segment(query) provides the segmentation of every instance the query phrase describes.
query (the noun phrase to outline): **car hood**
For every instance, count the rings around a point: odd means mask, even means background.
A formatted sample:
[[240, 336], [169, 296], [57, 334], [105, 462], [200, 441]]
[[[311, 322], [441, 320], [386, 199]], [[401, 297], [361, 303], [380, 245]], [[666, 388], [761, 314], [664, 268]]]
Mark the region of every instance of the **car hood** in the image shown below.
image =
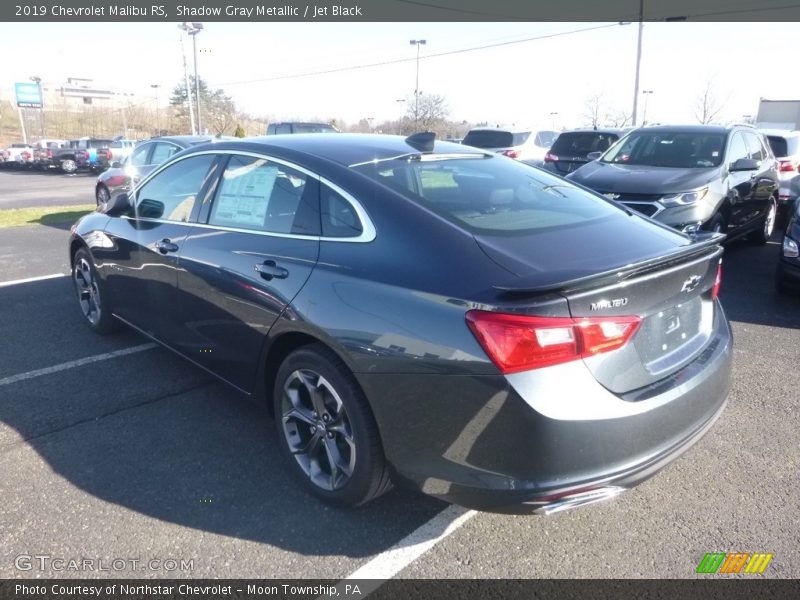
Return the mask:
[[720, 167], [704, 168], [679, 168], [630, 165], [620, 165], [593, 161], [581, 167], [567, 176], [567, 178], [592, 189], [603, 192], [650, 194], [656, 195], [685, 192], [702, 187], [717, 178]]

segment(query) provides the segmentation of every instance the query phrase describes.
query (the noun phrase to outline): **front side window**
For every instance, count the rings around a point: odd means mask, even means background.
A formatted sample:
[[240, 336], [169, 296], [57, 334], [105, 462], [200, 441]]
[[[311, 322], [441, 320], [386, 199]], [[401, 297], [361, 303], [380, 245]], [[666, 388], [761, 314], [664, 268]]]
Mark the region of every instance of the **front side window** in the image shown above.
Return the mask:
[[164, 162], [179, 151], [179, 147], [173, 144], [162, 142], [156, 143], [150, 160], [150, 164], [158, 165]]
[[490, 156], [473, 158], [457, 158], [445, 159], [432, 155], [431, 159], [382, 161], [378, 163], [369, 163], [353, 168], [419, 204], [474, 233], [516, 235], [538, 231], [586, 225], [608, 218], [625, 218], [625, 213], [616, 206], [561, 179], [519, 163]]
[[[311, 232], [304, 216], [307, 208], [315, 209], [316, 199], [316, 185], [307, 186], [307, 176], [299, 171], [263, 158], [236, 155], [231, 157], [224, 171], [209, 219], [209, 224], [213, 225], [285, 234], [291, 233], [316, 234], [317, 230]], [[318, 223], [318, 213], [315, 217]]]
[[744, 141], [740, 133], [737, 133], [732, 136], [728, 153], [728, 163], [732, 164], [738, 160], [744, 158], [748, 158], [748, 150]]
[[180, 160], [161, 171], [136, 191], [136, 213], [137, 217], [182, 222], [188, 221], [198, 195], [211, 175], [210, 168], [215, 159], [213, 155], [201, 155]]
[[759, 161], [763, 161], [766, 157], [765, 149], [763, 147], [759, 138], [756, 134], [748, 132], [743, 132], [748, 150], [749, 158]]
[[627, 136], [622, 143], [612, 149], [600, 159], [604, 162], [628, 165], [681, 168], [706, 168], [719, 166], [722, 161], [725, 135], [721, 133], [714, 133], [678, 131], [636, 131]]

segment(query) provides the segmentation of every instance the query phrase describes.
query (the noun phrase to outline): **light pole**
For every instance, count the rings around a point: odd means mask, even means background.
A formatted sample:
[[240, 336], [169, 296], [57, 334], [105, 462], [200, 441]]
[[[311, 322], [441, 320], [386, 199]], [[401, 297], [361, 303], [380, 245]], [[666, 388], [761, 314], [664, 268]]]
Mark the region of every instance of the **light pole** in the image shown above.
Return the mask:
[[43, 140], [45, 137], [45, 121], [43, 105], [44, 105], [43, 96], [43, 91], [41, 81], [41, 77], [37, 76], [31, 76], [29, 79], [37, 84], [39, 93], [40, 103], [40, 115], [41, 135]]
[[653, 94], [653, 90], [642, 90], [642, 94], [644, 95], [644, 105], [643, 110], [642, 125], [647, 125], [647, 109], [649, 96]]
[[[179, 35], [181, 47], [183, 62], [184, 77], [191, 127], [191, 134], [196, 136], [195, 122], [193, 108], [192, 97], [187, 68], [186, 56], [183, 36]], [[183, 30], [185, 23], [177, 26], [178, 28]]]
[[151, 88], [155, 90], [155, 94], [156, 114], [157, 125], [156, 134], [160, 136], [160, 120], [159, 101], [158, 88], [161, 86], [158, 84], [151, 84]]
[[556, 124], [555, 126], [556, 120], [556, 116], [560, 115], [559, 114], [558, 112], [552, 111], [554, 112], [550, 112], [550, 114], [552, 122], [552, 127], [555, 131], [556, 128]]
[[419, 40], [410, 40], [410, 45], [415, 45], [417, 50], [416, 57], [416, 70], [415, 91], [414, 93], [415, 99], [414, 111], [415, 125], [418, 120], [418, 109], [419, 87], [419, 69], [420, 45], [426, 45], [426, 39], [421, 39]]
[[636, 62], [635, 73], [634, 92], [632, 112], [632, 125], [637, 126], [637, 114], [639, 89], [640, 67], [641, 63], [643, 24], [644, 12], [644, 0], [639, 0], [639, 14], [638, 37]]
[[197, 54], [196, 37], [204, 28], [202, 23], [194, 22], [184, 22], [181, 27], [184, 30], [192, 37], [193, 47], [194, 72], [195, 86], [195, 97], [197, 117], [197, 131], [198, 135], [202, 135], [202, 127], [200, 101], [200, 93], [197, 63]]

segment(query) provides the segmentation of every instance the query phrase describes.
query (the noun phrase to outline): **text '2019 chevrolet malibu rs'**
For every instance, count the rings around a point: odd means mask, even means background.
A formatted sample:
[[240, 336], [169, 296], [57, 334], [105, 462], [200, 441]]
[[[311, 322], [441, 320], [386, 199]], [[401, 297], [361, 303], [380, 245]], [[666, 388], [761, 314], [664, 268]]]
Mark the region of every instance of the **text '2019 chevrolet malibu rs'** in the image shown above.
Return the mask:
[[274, 412], [278, 440], [290, 468], [310, 493], [336, 506], [354, 506], [376, 498], [395, 482], [465, 506], [550, 512], [611, 497], [653, 474], [698, 439], [720, 415], [729, 390], [732, 335], [717, 296], [720, 280], [720, 235], [692, 239], [552, 175], [501, 156], [419, 135], [410, 137], [341, 135], [270, 136], [198, 146], [182, 151], [142, 180], [130, 195], [119, 195], [74, 225], [68, 248], [81, 311], [90, 327], [103, 334], [123, 322], [172, 349], [244, 393], [267, 402]]

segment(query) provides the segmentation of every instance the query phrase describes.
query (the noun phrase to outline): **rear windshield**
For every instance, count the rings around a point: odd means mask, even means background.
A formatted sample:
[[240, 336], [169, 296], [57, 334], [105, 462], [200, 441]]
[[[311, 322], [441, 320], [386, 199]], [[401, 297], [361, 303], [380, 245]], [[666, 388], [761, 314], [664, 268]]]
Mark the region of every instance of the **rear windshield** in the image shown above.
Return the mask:
[[467, 133], [461, 144], [479, 148], [502, 148], [514, 146], [522, 144], [529, 138], [531, 132], [523, 132], [513, 133], [509, 131], [499, 130], [474, 130]]
[[796, 137], [794, 136], [786, 138], [787, 137], [768, 135], [767, 138], [774, 155], [777, 157], [782, 157], [791, 156], [798, 153], [798, 146], [800, 146], [800, 137]]
[[724, 155], [725, 134], [719, 133], [691, 132], [637, 131], [631, 133], [618, 145], [610, 150], [601, 160], [605, 162], [635, 165], [682, 168], [708, 168], [720, 165]]
[[336, 133], [337, 131], [334, 127], [324, 124], [302, 123], [298, 123], [294, 125], [294, 133]]
[[589, 153], [598, 151], [603, 152], [609, 148], [613, 143], [619, 139], [619, 135], [612, 133], [590, 132], [567, 132], [560, 135], [555, 141], [550, 152], [558, 156], [577, 157], [587, 158]]
[[118, 148], [116, 149], [131, 147], [132, 143], [128, 141], [115, 141], [110, 144], [110, 148]]
[[87, 148], [96, 148], [107, 147], [113, 142], [110, 140], [87, 140]]
[[585, 224], [616, 215], [624, 216], [622, 209], [561, 179], [526, 165], [493, 157], [443, 159], [432, 154], [421, 160], [392, 160], [358, 165], [355, 169], [473, 233], [502, 234], [521, 234]]

